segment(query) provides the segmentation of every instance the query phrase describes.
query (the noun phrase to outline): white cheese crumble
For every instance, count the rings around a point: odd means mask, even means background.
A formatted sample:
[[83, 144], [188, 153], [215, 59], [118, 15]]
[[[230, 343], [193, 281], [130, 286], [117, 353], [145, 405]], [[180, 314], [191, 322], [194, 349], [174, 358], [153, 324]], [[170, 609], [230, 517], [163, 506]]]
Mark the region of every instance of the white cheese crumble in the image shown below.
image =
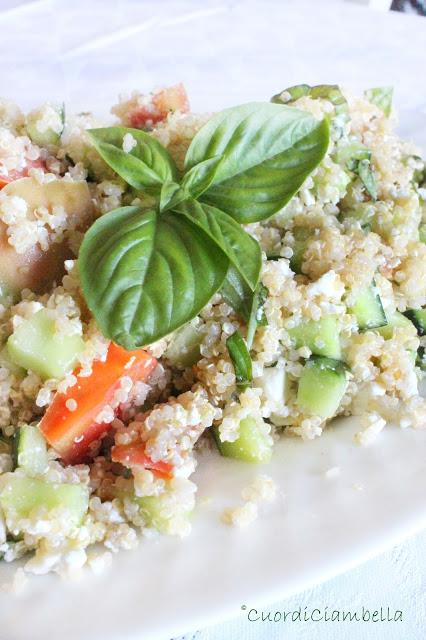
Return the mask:
[[125, 153], [130, 153], [135, 146], [137, 146], [137, 142], [133, 136], [129, 133], [126, 133], [123, 138], [122, 148]]

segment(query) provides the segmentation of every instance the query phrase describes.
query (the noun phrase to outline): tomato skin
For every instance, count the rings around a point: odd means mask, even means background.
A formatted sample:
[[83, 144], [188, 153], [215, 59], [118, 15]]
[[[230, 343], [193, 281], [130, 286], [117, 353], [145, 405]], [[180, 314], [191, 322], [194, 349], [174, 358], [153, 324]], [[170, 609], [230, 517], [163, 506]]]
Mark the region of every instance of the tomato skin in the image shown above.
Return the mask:
[[129, 125], [134, 128], [147, 128], [167, 119], [168, 115], [173, 112], [178, 111], [185, 113], [189, 112], [190, 107], [188, 97], [185, 89], [182, 83], [163, 89], [154, 94], [150, 103], [135, 109], [129, 114]]
[[0, 172], [0, 189], [1, 189], [11, 182], [24, 177], [28, 177], [30, 169], [34, 168], [38, 168], [46, 170], [46, 167], [44, 161], [40, 159], [32, 161], [33, 160], [27, 160], [27, 165], [24, 169], [20, 170], [13, 170], [9, 171], [7, 175], [2, 175]]
[[[80, 376], [78, 370], [75, 374], [78, 382], [64, 393], [57, 393], [42, 419], [40, 424], [40, 428], [49, 444], [59, 453], [62, 460], [68, 464], [75, 464], [85, 460], [90, 457], [90, 445], [109, 431], [111, 424], [97, 423], [95, 420], [104, 407], [112, 402], [115, 391], [120, 387], [120, 377], [125, 376], [131, 377], [132, 381], [146, 380], [156, 365], [156, 359], [144, 350], [127, 351], [111, 342], [105, 362], [98, 360], [93, 363], [91, 376], [86, 377]], [[76, 409], [70, 410], [70, 400]]]
[[168, 463], [161, 461], [154, 462], [146, 455], [144, 443], [134, 443], [127, 445], [116, 445], [111, 450], [111, 456], [112, 460], [132, 469], [142, 468], [151, 470], [157, 477], [166, 478], [171, 478], [172, 466]]

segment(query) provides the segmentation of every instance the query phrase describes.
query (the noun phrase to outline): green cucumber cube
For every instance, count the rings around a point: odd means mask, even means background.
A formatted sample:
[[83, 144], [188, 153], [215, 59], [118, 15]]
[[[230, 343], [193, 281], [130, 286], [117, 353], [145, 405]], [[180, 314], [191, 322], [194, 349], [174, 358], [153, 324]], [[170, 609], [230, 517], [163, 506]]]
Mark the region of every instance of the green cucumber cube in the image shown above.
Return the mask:
[[[58, 107], [54, 107], [50, 104], [46, 104], [41, 107], [32, 111], [27, 115], [26, 126], [28, 135], [34, 143], [41, 147], [59, 144], [61, 134], [64, 128], [65, 116], [65, 111], [64, 106]], [[52, 126], [47, 126], [47, 120], [52, 123]]]
[[266, 463], [270, 461], [272, 453], [272, 439], [267, 431], [266, 423], [260, 424], [253, 418], [249, 417], [241, 420], [239, 427], [239, 436], [235, 442], [221, 442], [218, 428], [214, 427], [213, 433], [220, 452], [223, 456], [238, 459], [246, 462], [257, 463]]
[[75, 484], [60, 484], [50, 483], [40, 479], [30, 478], [12, 473], [2, 475], [2, 482], [0, 492], [0, 505], [6, 514], [9, 512], [17, 514], [23, 518], [28, 517], [33, 510], [40, 507], [44, 507], [49, 511], [61, 507], [67, 509], [72, 523], [77, 526], [81, 524], [83, 518], [88, 508], [89, 493], [87, 487]]
[[303, 322], [294, 328], [289, 329], [288, 333], [294, 342], [295, 349], [307, 346], [313, 354], [317, 355], [324, 356], [338, 360], [341, 358], [341, 349], [339, 333], [339, 323], [335, 315], [332, 315], [322, 317], [319, 321], [312, 320]]
[[413, 327], [413, 323], [406, 317], [401, 313], [396, 311], [392, 314], [388, 314], [387, 318], [388, 320], [388, 324], [384, 326], [378, 328], [375, 330], [387, 340], [393, 338], [394, 328], [404, 328]]
[[200, 345], [204, 336], [203, 332], [198, 329], [193, 323], [189, 322], [173, 334], [172, 339], [163, 356], [168, 359], [172, 365], [181, 368], [185, 368], [190, 367], [200, 359]]
[[14, 449], [16, 465], [23, 469], [27, 475], [32, 476], [42, 475], [46, 470], [48, 465], [48, 461], [46, 441], [43, 435], [38, 427], [31, 425], [26, 425], [19, 428], [14, 437]]
[[342, 362], [323, 357], [314, 357], [306, 362], [299, 383], [296, 402], [301, 410], [308, 414], [315, 415], [325, 419], [331, 418], [336, 414], [347, 387], [347, 381], [345, 368]]
[[83, 339], [77, 335], [64, 336], [56, 333], [55, 320], [51, 317], [46, 309], [42, 309], [29, 319], [23, 321], [12, 334], [9, 338], [7, 344], [9, 356], [13, 362], [27, 370], [35, 372], [43, 379], [56, 378], [60, 379], [72, 371], [77, 362], [77, 357], [84, 347]]
[[350, 309], [350, 311], [356, 318], [358, 326], [361, 331], [380, 327], [384, 326], [388, 323], [378, 291], [374, 283], [373, 284], [360, 293]]
[[180, 529], [182, 523], [189, 521], [191, 515], [194, 507], [193, 493], [189, 496], [180, 494], [179, 488], [174, 487], [169, 481], [166, 481], [165, 490], [158, 495], [154, 496], [135, 497], [133, 498], [138, 505], [140, 514], [142, 515], [147, 526], [152, 527], [165, 534], [172, 535], [177, 533], [176, 528], [176, 523]]

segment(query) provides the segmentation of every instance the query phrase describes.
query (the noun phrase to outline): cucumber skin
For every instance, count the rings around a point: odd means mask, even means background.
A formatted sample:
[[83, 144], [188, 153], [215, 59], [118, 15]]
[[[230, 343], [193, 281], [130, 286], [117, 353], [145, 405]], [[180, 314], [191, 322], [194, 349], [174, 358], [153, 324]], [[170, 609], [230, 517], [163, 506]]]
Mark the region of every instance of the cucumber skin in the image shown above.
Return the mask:
[[307, 229], [303, 227], [297, 227], [293, 229], [294, 241], [293, 250], [293, 254], [290, 260], [290, 267], [294, 273], [298, 274], [302, 274], [302, 265], [309, 238], [313, 235], [313, 230]]
[[256, 423], [253, 418], [248, 417], [240, 421], [240, 431], [239, 436], [235, 442], [221, 442], [218, 427], [212, 427], [212, 431], [215, 441], [222, 456], [237, 459], [245, 462], [259, 464], [267, 463], [271, 460], [272, 452], [272, 446], [267, 439], [264, 434], [260, 432]]
[[320, 357], [312, 357], [306, 363], [299, 381], [296, 403], [302, 410], [311, 415], [316, 415], [324, 419], [328, 419], [334, 416], [337, 411], [348, 384], [346, 376], [346, 369], [342, 362], [328, 358]]
[[415, 362], [416, 366], [420, 368], [422, 371], [426, 371], [426, 357], [425, 348], [420, 346], [418, 349], [416, 356], [416, 360]]
[[185, 368], [190, 367], [195, 364], [201, 358], [200, 347], [202, 341], [204, 337], [204, 333], [190, 323], [188, 323], [175, 332], [170, 343], [167, 348], [163, 356], [169, 360], [172, 365], [181, 368]]
[[419, 336], [423, 336], [426, 335], [426, 309], [410, 309], [405, 311], [403, 315], [413, 323], [417, 330]]
[[62, 128], [61, 132], [56, 132], [49, 128], [43, 132], [38, 131], [36, 124], [37, 122], [37, 114], [29, 114], [26, 125], [27, 133], [33, 143], [41, 147], [52, 145], [58, 145], [65, 126], [65, 109], [63, 104], [61, 108], [55, 108], [59, 114], [62, 121]]
[[[356, 318], [358, 325], [360, 331], [375, 329], [379, 327], [386, 326], [388, 323], [379, 294], [374, 283], [360, 294], [355, 302], [350, 309], [350, 311]], [[375, 314], [375, 319], [371, 318]]]

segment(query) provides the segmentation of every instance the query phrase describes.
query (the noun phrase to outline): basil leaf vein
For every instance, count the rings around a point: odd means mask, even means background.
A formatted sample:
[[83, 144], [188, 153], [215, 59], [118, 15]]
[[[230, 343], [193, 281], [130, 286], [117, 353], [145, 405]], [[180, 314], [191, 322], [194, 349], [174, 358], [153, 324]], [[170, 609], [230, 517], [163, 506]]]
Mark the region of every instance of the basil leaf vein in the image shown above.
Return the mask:
[[109, 212], [98, 219], [85, 235], [80, 251], [78, 263], [82, 289], [87, 303], [104, 335], [129, 350], [148, 345], [173, 331], [195, 317], [220, 287], [225, 277], [229, 262], [219, 247], [198, 227], [183, 217], [179, 218], [168, 213], [160, 214], [153, 210], [144, 211], [138, 207], [126, 207]]
[[205, 231], [219, 246], [242, 276], [251, 290], [255, 289], [258, 282], [262, 262], [260, 246], [257, 241], [253, 238], [232, 218], [224, 212], [207, 204], [198, 202], [194, 200], [186, 200], [173, 210], [184, 216]]
[[[153, 194], [159, 194], [163, 183], [177, 181], [177, 169], [172, 159], [165, 148], [154, 138], [140, 130], [117, 126], [113, 127], [87, 130], [96, 149], [108, 165], [131, 186], [137, 189], [145, 190]], [[126, 134], [131, 135], [136, 144], [131, 150], [126, 153], [123, 149], [123, 139]]]

